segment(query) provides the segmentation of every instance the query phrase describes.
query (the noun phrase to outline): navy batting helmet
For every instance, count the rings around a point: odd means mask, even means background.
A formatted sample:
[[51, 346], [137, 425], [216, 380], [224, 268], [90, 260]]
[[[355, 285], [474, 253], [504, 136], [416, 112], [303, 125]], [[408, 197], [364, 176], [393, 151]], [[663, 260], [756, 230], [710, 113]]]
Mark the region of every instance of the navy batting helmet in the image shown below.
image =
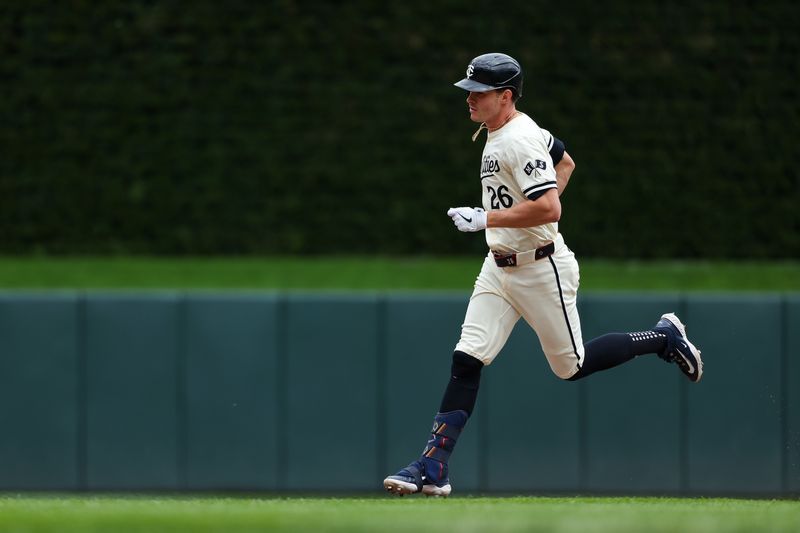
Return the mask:
[[485, 92], [498, 89], [507, 88], [512, 89], [517, 97], [522, 97], [523, 73], [519, 62], [504, 53], [487, 53], [474, 58], [467, 68], [466, 77], [453, 85], [471, 92]]

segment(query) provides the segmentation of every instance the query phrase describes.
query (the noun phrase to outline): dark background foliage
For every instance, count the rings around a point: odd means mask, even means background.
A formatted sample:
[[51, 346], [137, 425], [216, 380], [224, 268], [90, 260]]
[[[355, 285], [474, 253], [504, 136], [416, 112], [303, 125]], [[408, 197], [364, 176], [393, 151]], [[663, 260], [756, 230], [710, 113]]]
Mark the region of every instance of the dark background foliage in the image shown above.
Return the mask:
[[795, 258], [800, 256], [798, 149], [800, 40], [795, 27], [800, 11], [795, 2], [510, 2], [494, 5], [443, 0], [415, 3], [277, 1], [267, 2], [100, 2], [74, 1], [4, 1], [0, 7], [0, 253], [268, 254], [279, 253], [463, 253], [484, 250], [483, 239], [456, 233], [444, 212], [450, 206], [480, 204], [478, 172], [482, 140], [473, 144], [463, 91], [453, 87], [472, 57], [488, 51], [505, 51], [520, 60], [525, 70], [525, 94], [518, 107], [565, 141], [578, 166], [563, 200], [561, 229], [573, 249], [582, 256], [630, 258]]

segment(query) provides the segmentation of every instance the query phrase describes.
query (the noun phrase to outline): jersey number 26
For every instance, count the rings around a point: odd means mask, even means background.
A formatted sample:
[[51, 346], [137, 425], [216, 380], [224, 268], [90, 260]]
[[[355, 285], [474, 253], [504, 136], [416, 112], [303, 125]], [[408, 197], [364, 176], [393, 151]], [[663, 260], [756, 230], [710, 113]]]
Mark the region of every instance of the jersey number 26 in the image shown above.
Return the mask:
[[500, 209], [500, 207], [508, 208], [512, 206], [513, 202], [513, 198], [508, 194], [508, 187], [504, 185], [500, 185], [496, 191], [492, 186], [487, 186], [487, 189], [491, 196], [490, 205], [492, 209]]

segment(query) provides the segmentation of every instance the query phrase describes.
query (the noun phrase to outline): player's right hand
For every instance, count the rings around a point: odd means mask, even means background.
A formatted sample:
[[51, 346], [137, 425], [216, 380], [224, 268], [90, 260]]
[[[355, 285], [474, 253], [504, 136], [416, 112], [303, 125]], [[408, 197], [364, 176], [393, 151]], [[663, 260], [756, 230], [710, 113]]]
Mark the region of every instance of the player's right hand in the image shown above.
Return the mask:
[[447, 211], [447, 215], [450, 216], [458, 230], [464, 232], [474, 232], [486, 229], [487, 219], [487, 213], [481, 208], [459, 207], [457, 208], [451, 208]]

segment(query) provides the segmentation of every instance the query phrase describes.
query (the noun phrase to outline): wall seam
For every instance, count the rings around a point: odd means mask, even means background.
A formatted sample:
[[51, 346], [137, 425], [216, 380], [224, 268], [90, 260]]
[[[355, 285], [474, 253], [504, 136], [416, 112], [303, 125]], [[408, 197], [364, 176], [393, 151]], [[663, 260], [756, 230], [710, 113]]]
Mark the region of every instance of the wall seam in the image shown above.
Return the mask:
[[[589, 416], [588, 389], [589, 385], [588, 380], [580, 380], [578, 383], [577, 399], [578, 447], [577, 451], [578, 471], [578, 490], [583, 491], [587, 490], [589, 473], [589, 455], [588, 451], [589, 447], [588, 441], [589, 431], [588, 424]], [[583, 315], [586, 307], [583, 297], [580, 297], [577, 302], [579, 315]]]
[[[676, 376], [679, 381], [679, 493], [683, 495], [688, 494], [690, 488], [689, 477], [689, 393], [687, 380], [683, 378], [683, 374], [677, 371]], [[688, 299], [687, 293], [681, 293], [678, 307], [685, 323], [690, 322]]]
[[76, 307], [76, 327], [77, 383], [76, 392], [77, 396], [76, 461], [78, 490], [84, 491], [88, 489], [88, 381], [87, 370], [88, 346], [87, 337], [88, 333], [87, 314], [87, 304], [85, 292], [78, 292]]
[[789, 493], [789, 473], [790, 463], [789, 452], [790, 448], [789, 427], [789, 356], [788, 352], [789, 334], [788, 314], [789, 310], [786, 294], [782, 294], [780, 305], [780, 323], [781, 327], [780, 344], [781, 357], [780, 364], [780, 419], [781, 423], [780, 432], [781, 451], [780, 455], [781, 473], [781, 491], [784, 495]]
[[376, 341], [378, 352], [376, 360], [376, 386], [375, 397], [376, 407], [375, 411], [376, 421], [376, 450], [375, 462], [377, 478], [387, 471], [388, 459], [387, 455], [388, 441], [388, 420], [387, 381], [387, 363], [388, 341], [387, 331], [388, 327], [388, 304], [386, 295], [382, 294], [378, 298], [376, 305], [376, 318], [377, 322]]
[[277, 456], [276, 469], [276, 482], [278, 490], [286, 490], [288, 486], [288, 465], [289, 455], [288, 432], [288, 394], [287, 383], [289, 378], [287, 352], [288, 348], [288, 319], [289, 307], [287, 294], [280, 294], [277, 301], [276, 326], [276, 344], [277, 352], [276, 356], [275, 391], [275, 399], [277, 408], [276, 417], [276, 452]]
[[184, 490], [188, 488], [188, 409], [187, 382], [188, 334], [187, 329], [188, 325], [186, 293], [182, 293], [178, 295], [177, 308], [178, 336], [176, 350], [176, 414], [178, 425], [177, 431], [176, 454], [177, 480], [179, 487]]

